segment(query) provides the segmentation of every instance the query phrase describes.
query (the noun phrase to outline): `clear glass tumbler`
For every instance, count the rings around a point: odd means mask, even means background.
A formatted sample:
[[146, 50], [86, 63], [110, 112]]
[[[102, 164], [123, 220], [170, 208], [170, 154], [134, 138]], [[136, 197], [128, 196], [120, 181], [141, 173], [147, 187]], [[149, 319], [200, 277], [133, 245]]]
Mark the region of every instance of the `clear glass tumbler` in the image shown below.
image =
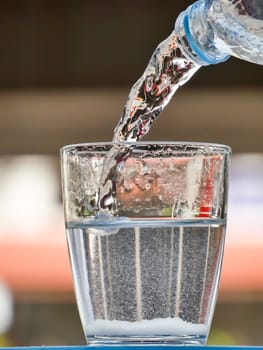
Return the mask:
[[231, 150], [225, 145], [193, 143], [136, 142], [138, 143], [100, 143], [65, 146], [61, 151], [63, 187], [63, 192], [67, 237], [77, 303], [83, 328], [88, 343], [93, 344], [161, 343], [180, 344], [205, 344], [214, 312], [223, 253], [225, 236], [229, 162]]

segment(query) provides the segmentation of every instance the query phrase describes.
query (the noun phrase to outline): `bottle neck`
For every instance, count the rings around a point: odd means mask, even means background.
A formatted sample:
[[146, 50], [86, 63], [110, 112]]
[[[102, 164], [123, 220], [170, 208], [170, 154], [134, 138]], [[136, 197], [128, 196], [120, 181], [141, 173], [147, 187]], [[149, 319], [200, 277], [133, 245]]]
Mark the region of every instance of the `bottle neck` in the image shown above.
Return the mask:
[[175, 25], [175, 30], [178, 35], [185, 55], [189, 57], [190, 60], [199, 65], [204, 66], [212, 64], [217, 64], [226, 61], [230, 56], [217, 48], [216, 41], [216, 36], [213, 27], [209, 24], [208, 13], [208, 7], [207, 2], [200, 0], [190, 6], [183, 12], [179, 16]]

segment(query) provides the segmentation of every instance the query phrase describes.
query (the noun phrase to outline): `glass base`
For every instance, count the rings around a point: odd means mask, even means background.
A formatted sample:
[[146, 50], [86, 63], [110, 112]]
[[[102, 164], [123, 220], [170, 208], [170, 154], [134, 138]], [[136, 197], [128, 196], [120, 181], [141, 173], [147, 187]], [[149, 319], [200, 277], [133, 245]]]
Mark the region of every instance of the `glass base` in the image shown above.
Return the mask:
[[148, 345], [152, 346], [157, 345], [157, 346], [164, 345], [205, 345], [206, 341], [206, 337], [202, 335], [188, 335], [184, 336], [149, 336], [151, 337], [143, 336], [138, 337], [136, 336], [122, 337], [118, 336], [118, 337], [89, 336], [86, 338], [88, 345], [98, 345], [105, 346], [118, 345], [122, 346], [133, 345]]

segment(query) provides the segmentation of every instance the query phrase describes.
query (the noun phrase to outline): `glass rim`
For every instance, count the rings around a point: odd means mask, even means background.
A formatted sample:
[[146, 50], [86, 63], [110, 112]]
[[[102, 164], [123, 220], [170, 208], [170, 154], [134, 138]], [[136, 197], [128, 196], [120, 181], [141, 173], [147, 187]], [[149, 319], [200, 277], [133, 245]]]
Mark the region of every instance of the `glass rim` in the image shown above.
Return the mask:
[[216, 143], [188, 141], [135, 141], [137, 142], [125, 141], [120, 142], [114, 141], [105, 142], [88, 142], [72, 144], [65, 145], [60, 148], [60, 152], [69, 151], [74, 149], [78, 149], [89, 147], [99, 147], [106, 146], [108, 147], [116, 145], [121, 146], [136, 146], [136, 148], [143, 146], [181, 146], [179, 147], [186, 146], [192, 147], [197, 149], [201, 148], [206, 148], [211, 152], [228, 154], [231, 155], [232, 151], [230, 146], [224, 144]]

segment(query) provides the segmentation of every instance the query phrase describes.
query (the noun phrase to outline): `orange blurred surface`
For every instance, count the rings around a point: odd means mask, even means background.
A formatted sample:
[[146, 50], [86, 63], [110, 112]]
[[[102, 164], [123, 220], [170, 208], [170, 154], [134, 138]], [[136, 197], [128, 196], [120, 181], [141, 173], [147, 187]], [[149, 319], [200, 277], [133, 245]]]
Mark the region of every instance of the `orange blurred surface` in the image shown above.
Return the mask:
[[254, 245], [255, 246], [236, 245], [238, 246], [226, 246], [223, 263], [222, 274], [221, 276], [220, 287], [222, 291], [231, 292], [253, 292], [263, 291], [263, 247]]
[[24, 245], [19, 245], [1, 244], [0, 251], [0, 276], [8, 285], [13, 290], [18, 292], [23, 291], [46, 292], [46, 291], [63, 292], [72, 290], [72, 283], [66, 245], [43, 245], [35, 243], [36, 244]]
[[61, 211], [54, 223], [41, 226], [32, 225], [27, 231], [18, 229], [15, 222], [13, 224], [13, 231], [9, 226], [1, 229], [0, 236], [0, 278], [15, 292], [67, 292], [73, 290], [73, 286], [68, 255], [65, 230], [64, 229], [63, 215]]

